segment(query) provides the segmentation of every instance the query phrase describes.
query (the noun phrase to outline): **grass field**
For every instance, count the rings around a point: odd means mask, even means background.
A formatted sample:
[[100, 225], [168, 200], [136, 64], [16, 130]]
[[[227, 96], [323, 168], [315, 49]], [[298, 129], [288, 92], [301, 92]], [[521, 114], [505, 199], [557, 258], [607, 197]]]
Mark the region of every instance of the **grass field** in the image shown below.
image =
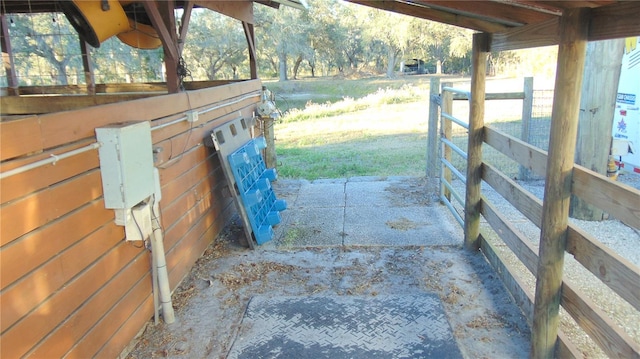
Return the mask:
[[[311, 180], [321, 178], [335, 178], [357, 176], [419, 176], [425, 174], [429, 102], [429, 76], [407, 76], [394, 80], [379, 78], [352, 80], [328, 79], [314, 79], [283, 82], [268, 82], [264, 84], [276, 95], [277, 106], [285, 114], [275, 124], [276, 145], [279, 175], [285, 178], [302, 178]], [[508, 132], [518, 136], [520, 103], [507, 102], [487, 105], [487, 118]], [[466, 130], [454, 128], [455, 141], [461, 148], [466, 149]], [[463, 118], [468, 110], [465, 103], [456, 102], [454, 114]], [[517, 166], [507, 163], [502, 166], [510, 176], [517, 174]], [[498, 153], [489, 153], [496, 163], [508, 161]], [[459, 168], [464, 168], [464, 161], [454, 154], [453, 163]]]

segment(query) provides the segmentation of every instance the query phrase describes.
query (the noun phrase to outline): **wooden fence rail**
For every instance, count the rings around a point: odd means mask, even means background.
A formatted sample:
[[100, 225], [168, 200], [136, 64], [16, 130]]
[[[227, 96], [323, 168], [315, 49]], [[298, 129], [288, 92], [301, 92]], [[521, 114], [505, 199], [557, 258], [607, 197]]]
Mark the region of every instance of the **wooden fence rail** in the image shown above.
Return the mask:
[[[567, 230], [566, 252], [572, 254], [579, 263], [634, 308], [640, 312], [640, 269], [597, 240], [594, 236], [569, 223]], [[561, 284], [562, 288], [561, 305], [576, 322], [608, 356], [619, 358], [640, 358], [640, 344], [610, 319], [607, 314], [565, 278]], [[571, 189], [572, 194], [603, 210], [632, 228], [640, 229], [640, 191], [610, 179], [583, 167], [574, 164]], [[542, 224], [543, 202], [490, 164], [482, 160], [480, 173], [483, 180], [540, 229]], [[523, 170], [532, 172], [541, 177], [546, 176], [547, 152], [493, 128], [489, 125], [482, 128], [484, 142], [519, 164]], [[485, 197], [481, 196], [480, 213], [508, 247], [535, 277], [538, 269], [538, 249], [505, 218]], [[486, 240], [489, 234], [482, 227], [478, 240], [478, 244], [529, 320], [533, 320], [533, 294], [525, 288], [515, 269], [506, 262], [495, 246]], [[442, 97], [444, 123], [459, 122], [451, 118], [451, 101], [468, 99], [468, 93], [447, 88], [449, 95]], [[581, 357], [582, 355], [563, 332], [559, 330], [556, 356], [561, 357]], [[448, 160], [452, 151], [464, 158], [468, 155], [452, 142], [450, 133], [443, 131], [442, 145]], [[486, 99], [527, 99], [527, 90], [523, 93], [487, 94]], [[451, 168], [449, 161], [441, 161], [448, 173], [462, 174], [460, 169]], [[443, 188], [448, 192], [453, 190], [448, 183], [443, 183]], [[459, 204], [462, 198], [455, 197]]]
[[[640, 294], [637, 287], [640, 282], [640, 269], [620, 256], [591, 236], [573, 225], [569, 224], [566, 251], [574, 255], [576, 260], [635, 308], [640, 310]], [[562, 305], [591, 338], [610, 356], [623, 358], [638, 357], [640, 350], [640, 345], [611, 321], [608, 316], [578, 290], [565, 280], [562, 285]], [[625, 222], [635, 227], [637, 211], [629, 210], [623, 207], [632, 203], [640, 203], [640, 191], [616, 182], [612, 182], [600, 175], [582, 167], [574, 166], [574, 175], [579, 172], [580, 181], [592, 184], [588, 192], [584, 186], [576, 186], [572, 188], [573, 195], [597, 197], [589, 193], [597, 192], [612, 193], [612, 197], [598, 196], [601, 208], [611, 208], [614, 216], [625, 216]], [[489, 164], [483, 163], [483, 179], [531, 221], [540, 228], [542, 213], [542, 201], [534, 196]], [[497, 212], [493, 206], [484, 199], [482, 207], [482, 214], [513, 252], [535, 276], [537, 269], [537, 251], [524, 236], [520, 234], [503, 218]], [[485, 127], [485, 142], [516, 161], [524, 157], [526, 166], [541, 175], [545, 173], [546, 153], [517, 139], [489, 127]]]

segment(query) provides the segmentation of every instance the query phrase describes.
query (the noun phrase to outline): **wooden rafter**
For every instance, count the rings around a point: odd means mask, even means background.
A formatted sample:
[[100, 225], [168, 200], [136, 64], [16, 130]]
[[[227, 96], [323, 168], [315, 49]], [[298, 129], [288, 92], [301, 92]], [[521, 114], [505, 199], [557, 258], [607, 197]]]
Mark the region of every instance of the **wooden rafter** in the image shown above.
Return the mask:
[[[640, 2], [628, 2], [621, 2], [589, 10], [588, 19], [589, 24], [588, 41], [595, 41], [640, 35], [640, 22], [637, 18], [640, 13]], [[554, 45], [558, 44], [560, 34], [559, 19], [553, 19], [543, 22], [511, 29], [507, 31], [493, 34], [493, 38], [491, 46], [492, 51], [500, 51]]]
[[528, 8], [513, 6], [508, 3], [501, 3], [493, 1], [476, 1], [472, 2], [466, 1], [444, 1], [420, 0], [419, 2], [424, 4], [442, 9], [451, 9], [479, 15], [489, 18], [522, 25], [543, 21], [555, 16], [545, 12], [536, 11]]
[[254, 28], [252, 24], [244, 22], [242, 22], [249, 49], [250, 71], [251, 79], [258, 79], [257, 72], [257, 61], [256, 63], [257, 54], [255, 45], [255, 41]]
[[187, 0], [189, 1], [185, 1], [184, 10], [181, 18], [181, 22], [179, 31], [178, 46], [178, 50], [179, 54], [182, 54], [184, 46], [184, 42], [185, 42], [188, 31], [191, 15], [192, 10], [194, 5], [193, 1]]
[[206, 8], [247, 23], [254, 24], [253, 7], [253, 2], [244, 0], [236, 1], [200, 0], [196, 0], [195, 5]]
[[506, 30], [510, 27], [508, 26], [483, 19], [466, 16], [453, 13], [441, 10], [437, 10], [417, 3], [410, 3], [393, 1], [359, 0], [349, 0], [350, 2], [375, 8], [412, 16], [456, 26], [467, 28], [479, 31], [492, 33]]

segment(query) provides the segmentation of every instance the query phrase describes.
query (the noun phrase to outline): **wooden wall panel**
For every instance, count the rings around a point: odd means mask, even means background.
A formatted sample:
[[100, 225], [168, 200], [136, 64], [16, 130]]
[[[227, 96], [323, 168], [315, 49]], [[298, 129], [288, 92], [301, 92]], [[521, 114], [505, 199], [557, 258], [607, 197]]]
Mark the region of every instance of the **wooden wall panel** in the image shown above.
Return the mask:
[[40, 151], [43, 147], [43, 143], [40, 131], [40, 121], [38, 117], [34, 116], [21, 119], [0, 122], [0, 160], [4, 160], [22, 155], [31, 152]]
[[[49, 186], [93, 169], [99, 167], [98, 149], [57, 161], [55, 164], [51, 164], [40, 167], [18, 174], [0, 180], [0, 203], [4, 203], [27, 195]], [[66, 146], [23, 159], [6, 162], [0, 165], [0, 171], [5, 171], [32, 163], [82, 147], [90, 142], [80, 142], [70, 146]]]
[[134, 247], [130, 244], [122, 242], [82, 274], [69, 283], [26, 316], [5, 332], [1, 333], [3, 343], [12, 343], [12, 345], [2, 345], [0, 349], [0, 357], [9, 358], [16, 358], [21, 356], [29, 350], [45, 335], [64, 320], [101, 287], [137, 256], [141, 254], [142, 250]]
[[140, 330], [149, 320], [149, 313], [153, 311], [153, 300], [151, 296], [148, 296], [146, 300], [137, 308], [135, 312], [131, 314], [123, 324], [102, 348], [95, 355], [96, 358], [115, 358], [122, 354], [123, 348], [125, 348], [137, 334]]
[[102, 188], [100, 171], [92, 171], [16, 201], [0, 207], [1, 214], [0, 219], [0, 245], [4, 245], [29, 232], [101, 196]]
[[75, 243], [96, 229], [114, 219], [113, 212], [104, 208], [104, 203], [102, 199], [98, 199], [61, 218], [57, 221], [42, 227], [20, 238], [9, 245], [1, 248], [0, 253], [2, 260], [0, 264], [0, 289], [4, 288], [51, 258], [52, 254], [58, 253]]
[[0, 325], [0, 330], [4, 331], [40, 303], [58, 290], [73, 277], [123, 239], [123, 232], [122, 227], [117, 226], [113, 223], [109, 223], [67, 250], [54, 257], [44, 265], [31, 272], [13, 285], [3, 291], [0, 295], [0, 300], [3, 304], [1, 309], [2, 321]]
[[[91, 150], [64, 160], [3, 179], [0, 185], [0, 256], [1, 341], [0, 357], [113, 357], [118, 356], [153, 313], [149, 252], [123, 240], [124, 230], [113, 222], [115, 212], [104, 208], [98, 150]], [[0, 121], [2, 137], [0, 171], [5, 171], [95, 143], [95, 127], [126, 121], [150, 121], [152, 127], [165, 126], [152, 131], [153, 146], [162, 149], [155, 164], [159, 169], [163, 193], [161, 221], [165, 229], [165, 246], [172, 290], [178, 285], [210, 242], [217, 236], [235, 209], [230, 198], [221, 196], [226, 183], [216, 152], [203, 144], [213, 128], [240, 116], [250, 120], [259, 98], [260, 80], [232, 83], [218, 88], [211, 88], [71, 111]], [[203, 112], [194, 126], [185, 121], [176, 122], [191, 108]]]
[[[149, 255], [139, 255], [131, 263], [115, 276], [93, 296], [63, 322], [61, 326], [57, 328], [44, 339], [28, 356], [35, 358], [52, 357], [62, 357], [66, 352], [72, 348], [99, 319], [94, 313], [105, 313], [117, 303], [139, 280], [141, 275], [145, 275], [150, 271], [149, 266], [150, 260]], [[144, 320], [149, 320], [147, 316]]]
[[141, 303], [147, 301], [153, 301], [151, 294], [152, 286], [151, 275], [149, 271], [129, 292], [125, 294], [122, 298], [105, 316], [99, 323], [95, 326], [66, 354], [65, 358], [94, 358], [97, 352], [117, 331], [129, 318], [136, 310]]

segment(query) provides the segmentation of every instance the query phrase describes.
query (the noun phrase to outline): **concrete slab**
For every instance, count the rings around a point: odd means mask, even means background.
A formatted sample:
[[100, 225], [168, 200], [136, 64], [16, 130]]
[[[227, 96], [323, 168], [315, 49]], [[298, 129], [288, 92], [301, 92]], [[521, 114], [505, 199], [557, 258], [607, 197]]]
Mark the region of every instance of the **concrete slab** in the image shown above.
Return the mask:
[[344, 245], [459, 245], [461, 241], [460, 237], [456, 235], [455, 229], [445, 215], [446, 208], [442, 206], [426, 207], [403, 207], [399, 208], [380, 206], [364, 206], [360, 207], [346, 207], [344, 230], [345, 234]]
[[304, 207], [300, 208], [290, 208], [283, 212], [283, 222], [275, 228], [274, 240], [262, 245], [268, 248], [273, 247], [296, 247], [319, 246], [339, 246], [343, 244], [344, 217], [344, 207], [334, 207], [330, 208], [316, 207]]
[[293, 205], [297, 207], [313, 208], [332, 207], [343, 207], [345, 202], [345, 187], [344, 183], [323, 182], [315, 182], [301, 185], [295, 202]]
[[346, 194], [346, 199], [345, 206], [353, 207], [358, 206], [372, 206], [376, 207], [381, 206], [389, 206], [390, 202], [389, 194], [386, 189], [390, 186], [390, 182], [386, 181], [357, 181], [351, 182], [351, 181], [346, 184], [345, 190]]
[[388, 296], [334, 296], [282, 297], [270, 298], [261, 296], [253, 297], [249, 303], [240, 330], [227, 358], [329, 358], [333, 359], [348, 358], [462, 358], [461, 353], [454, 338], [439, 297], [431, 292], [418, 295]]

